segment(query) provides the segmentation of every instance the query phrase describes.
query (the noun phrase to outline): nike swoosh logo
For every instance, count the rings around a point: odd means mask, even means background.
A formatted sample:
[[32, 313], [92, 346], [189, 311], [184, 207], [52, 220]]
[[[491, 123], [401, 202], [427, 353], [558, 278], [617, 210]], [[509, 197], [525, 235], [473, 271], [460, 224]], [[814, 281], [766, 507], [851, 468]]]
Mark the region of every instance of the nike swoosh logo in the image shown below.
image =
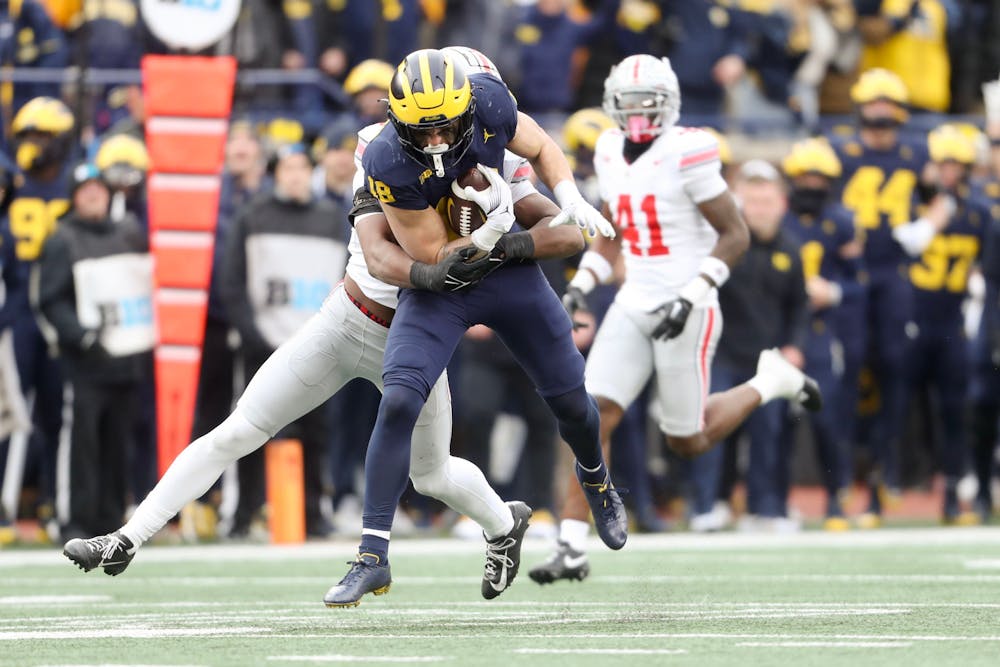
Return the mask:
[[586, 555], [574, 557], [568, 555], [564, 557], [564, 563], [567, 568], [574, 569], [578, 568], [586, 564], [588, 560]]
[[507, 585], [507, 568], [505, 565], [502, 569], [500, 578], [499, 583], [490, 582], [491, 587], [498, 592], [502, 592], [506, 589]]

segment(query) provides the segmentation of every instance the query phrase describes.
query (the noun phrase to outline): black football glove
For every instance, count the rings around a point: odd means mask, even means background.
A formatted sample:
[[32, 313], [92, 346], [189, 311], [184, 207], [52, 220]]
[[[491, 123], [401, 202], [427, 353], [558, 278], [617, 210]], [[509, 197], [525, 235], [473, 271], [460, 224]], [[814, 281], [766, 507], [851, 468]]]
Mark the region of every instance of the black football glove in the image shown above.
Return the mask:
[[529, 232], [523, 231], [524, 232], [507, 233], [500, 237], [490, 254], [500, 258], [504, 261], [527, 259], [534, 257], [535, 249], [534, 241]]
[[479, 252], [477, 248], [470, 246], [461, 249], [448, 255], [438, 263], [432, 265], [417, 261], [412, 264], [410, 272], [410, 281], [415, 288], [441, 292], [460, 292], [472, 287], [505, 263], [502, 258], [488, 254], [472, 259]]
[[659, 324], [655, 327], [652, 333], [653, 338], [667, 340], [674, 338], [681, 334], [692, 309], [692, 303], [684, 298], [677, 298], [659, 307], [656, 312], [662, 313], [663, 317]]
[[562, 298], [562, 304], [571, 318], [574, 331], [581, 328], [585, 328], [590, 325], [576, 320], [575, 315], [578, 311], [589, 312], [590, 310], [586, 300], [586, 296], [580, 288], [570, 285], [566, 291]]

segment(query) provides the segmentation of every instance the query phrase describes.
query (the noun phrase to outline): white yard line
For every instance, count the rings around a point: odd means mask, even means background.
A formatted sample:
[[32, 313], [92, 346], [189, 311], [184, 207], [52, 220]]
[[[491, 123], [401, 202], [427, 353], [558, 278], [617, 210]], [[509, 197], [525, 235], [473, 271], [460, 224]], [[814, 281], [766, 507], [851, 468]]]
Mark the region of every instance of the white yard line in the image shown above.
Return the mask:
[[853, 642], [843, 641], [784, 641], [782, 642], [746, 642], [736, 643], [737, 647], [768, 647], [791, 648], [906, 648], [912, 646], [912, 642], [897, 642], [857, 641]]
[[91, 605], [97, 602], [103, 603], [111, 601], [113, 598], [109, 595], [26, 595], [24, 596], [6, 596], [0, 597], [0, 605], [57, 605], [61, 606], [66, 605]]
[[512, 650], [514, 653], [523, 654], [543, 654], [596, 655], [663, 655], [686, 654], [689, 652], [684, 649], [643, 649], [621, 648], [580, 648], [560, 649], [538, 648], [520, 648]]
[[390, 663], [422, 663], [439, 662], [453, 659], [452, 656], [369, 656], [347, 655], [286, 655], [284, 656], [268, 656], [266, 660], [273, 661], [304, 662], [367, 662]]
[[963, 565], [966, 569], [983, 570], [1000, 570], [1000, 559], [973, 559], [963, 561]]
[[123, 638], [132, 638], [149, 639], [171, 637], [228, 636], [253, 636], [254, 634], [271, 632], [271, 628], [227, 627], [172, 628], [118, 627], [80, 630], [41, 630], [19, 631], [0, 631], [0, 641], [49, 640]]
[[[661, 551], [667, 554], [671, 552], [756, 549], [785, 551], [790, 548], [862, 548], [948, 546], [965, 545], [1000, 546], [1000, 529], [993, 527], [971, 527], [967, 528], [887, 529], [878, 531], [838, 533], [811, 531], [788, 535], [737, 533], [700, 534], [686, 533], [629, 536], [628, 551]], [[161, 547], [145, 545], [139, 554], [142, 561], [171, 563], [209, 560], [216, 562], [233, 562], [337, 559], [353, 556], [356, 550], [356, 543], [353, 539], [292, 545], [224, 544]], [[448, 538], [393, 540], [392, 551], [394, 555], [480, 554], [483, 549], [482, 541]], [[66, 558], [56, 549], [46, 550], [19, 550], [0, 552], [0, 568], [30, 565], [68, 565]], [[524, 553], [547, 553], [551, 546], [545, 539], [525, 542]], [[596, 550], [604, 548], [595, 536], [588, 541], [588, 548]]]

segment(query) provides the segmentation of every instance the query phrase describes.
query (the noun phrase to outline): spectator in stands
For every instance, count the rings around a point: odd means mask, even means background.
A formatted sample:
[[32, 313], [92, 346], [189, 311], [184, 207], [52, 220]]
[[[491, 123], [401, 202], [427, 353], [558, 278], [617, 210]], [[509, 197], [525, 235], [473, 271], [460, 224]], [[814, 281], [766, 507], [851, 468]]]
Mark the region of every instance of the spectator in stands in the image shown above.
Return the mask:
[[671, 27], [671, 48], [666, 53], [678, 75], [683, 100], [682, 119], [685, 125], [719, 125], [724, 106], [726, 90], [735, 84], [744, 76], [749, 49], [745, 27], [738, 21], [735, 12], [715, 0], [692, 0], [688, 2], [668, 3], [666, 21]]
[[[227, 235], [222, 274], [222, 289], [227, 316], [239, 333], [245, 377], [251, 377], [275, 349], [286, 340], [319, 308], [323, 300], [343, 276], [348, 248], [341, 223], [335, 219], [331, 203], [313, 198], [311, 190], [312, 161], [303, 144], [288, 144], [279, 148], [273, 161], [274, 191], [260, 196], [244, 208], [231, 223]], [[326, 453], [329, 431], [326, 406], [320, 406], [283, 430], [282, 437], [296, 437], [302, 441], [306, 475], [306, 529], [309, 536], [325, 537], [333, 530], [321, 512], [322, 498], [329, 493], [328, 469]], [[246, 536], [252, 519], [263, 500], [263, 450], [257, 450], [239, 461], [240, 497], [231, 535]]]
[[915, 110], [939, 112], [947, 111], [950, 104], [950, 82], [951, 70], [947, 41], [948, 33], [962, 21], [960, 5], [952, 0], [901, 0], [897, 1], [857, 0], [858, 26], [864, 42], [861, 63], [861, 69], [883, 68], [893, 72], [901, 78], [909, 92], [909, 103]]
[[[613, 27], [613, 19], [619, 0], [603, 0], [594, 14], [586, 19], [576, 18], [570, 13], [568, 0], [540, 0], [536, 4], [524, 8], [516, 18], [511, 41], [512, 47], [507, 54], [500, 54], [500, 68], [514, 89], [520, 110], [533, 114], [553, 113], [560, 115], [570, 112], [575, 96], [573, 59], [575, 51], [586, 44], [603, 29]], [[537, 120], [544, 126], [547, 124], [543, 116]], [[509, 62], [513, 57], [518, 63]]]
[[[68, 51], [64, 35], [49, 17], [43, 4], [37, 0], [0, 0], [0, 65], [4, 68], [63, 68], [68, 62]], [[42, 96], [59, 97], [59, 83], [19, 83], [5, 82], [0, 85], [0, 108], [4, 120], [3, 127], [5, 133], [16, 111], [30, 99]]]
[[155, 340], [152, 312], [152, 264], [145, 235], [134, 217], [115, 222], [109, 216], [110, 192], [95, 164], [82, 164], [72, 171], [72, 208], [45, 245], [38, 263], [37, 309], [44, 328], [61, 355], [72, 391], [68, 396], [72, 410], [72, 429], [68, 441], [61, 444], [68, 463], [56, 503], [67, 512], [60, 516], [62, 538], [69, 539], [112, 530], [124, 519], [128, 453], [136, 413], [138, 385], [148, 366], [145, 362]]
[[387, 106], [385, 102], [388, 96], [389, 85], [395, 71], [394, 67], [383, 61], [371, 59], [362, 62], [352, 68], [344, 83], [344, 91], [352, 97], [356, 122], [355, 131], [370, 124], [387, 120]]
[[[781, 221], [787, 210], [787, 200], [782, 177], [772, 165], [760, 160], [752, 160], [741, 166], [734, 190], [751, 233], [750, 248], [719, 292], [719, 302], [727, 324], [720, 338], [712, 371], [712, 393], [728, 390], [753, 376], [759, 352], [766, 348], [779, 348], [786, 359], [801, 369], [804, 365], [803, 351], [808, 317], [806, 293], [798, 247], [782, 228]], [[741, 527], [751, 530], [783, 532], [798, 530], [799, 523], [788, 516], [787, 503], [790, 458], [779, 437], [783, 419], [788, 407], [787, 401], [778, 399], [757, 408], [740, 428], [726, 440], [725, 446], [734, 446], [742, 433], [749, 435], [750, 445], [746, 475], [748, 516], [742, 520]], [[717, 447], [691, 461], [693, 498], [692, 529], [718, 530], [727, 518], [715, 506], [724, 448]]]
[[[80, 68], [107, 69], [138, 69], [144, 51], [143, 30], [139, 9], [139, 3], [135, 0], [103, 0], [99, 2], [78, 3], [76, 15], [70, 18], [67, 27], [73, 64]], [[127, 110], [122, 104], [123, 88], [109, 85], [86, 86], [77, 93], [85, 96], [85, 101], [80, 104], [83, 117], [78, 118], [85, 141], [103, 133], [112, 125], [127, 114]]]

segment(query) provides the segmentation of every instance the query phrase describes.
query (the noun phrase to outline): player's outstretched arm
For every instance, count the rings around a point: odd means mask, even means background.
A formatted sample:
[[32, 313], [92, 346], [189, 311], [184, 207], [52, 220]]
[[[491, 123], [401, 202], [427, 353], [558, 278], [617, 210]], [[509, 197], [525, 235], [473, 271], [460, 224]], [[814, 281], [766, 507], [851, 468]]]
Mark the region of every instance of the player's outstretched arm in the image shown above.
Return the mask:
[[576, 186], [571, 167], [560, 147], [535, 121], [525, 114], [518, 112], [518, 124], [513, 138], [507, 146], [509, 150], [529, 160], [540, 178], [554, 193], [562, 211], [549, 225], [554, 226], [572, 223], [594, 235], [599, 234], [611, 238], [615, 235], [614, 227], [592, 206], [583, 197]]

